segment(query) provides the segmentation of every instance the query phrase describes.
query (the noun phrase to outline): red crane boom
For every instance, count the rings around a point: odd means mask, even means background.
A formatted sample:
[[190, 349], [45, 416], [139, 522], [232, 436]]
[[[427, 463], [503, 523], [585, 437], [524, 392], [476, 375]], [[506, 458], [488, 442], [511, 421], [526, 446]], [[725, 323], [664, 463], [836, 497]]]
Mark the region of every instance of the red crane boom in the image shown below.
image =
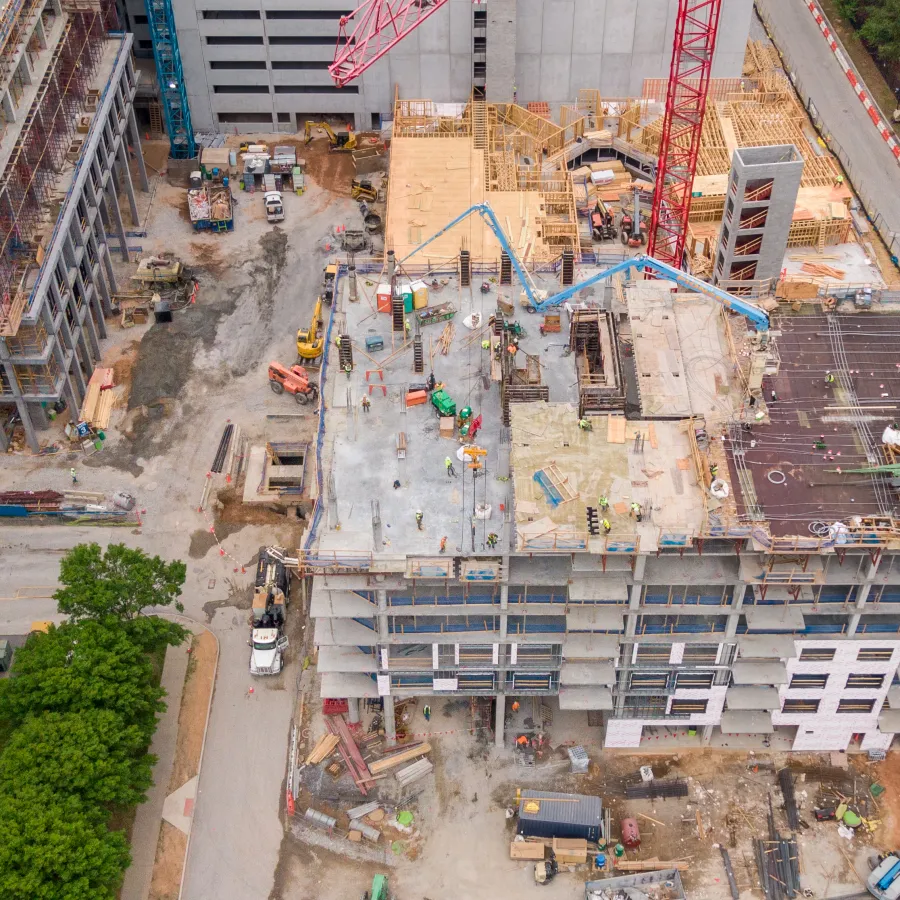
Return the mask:
[[650, 230], [648, 255], [681, 269], [687, 235], [693, 181], [697, 164], [722, 0], [679, 0], [672, 60], [667, 90], [665, 114], [661, 139]]
[[347, 16], [341, 17], [337, 44], [333, 61], [329, 68], [329, 72], [338, 87], [343, 87], [358, 77], [424, 21], [445, 4], [448, 0], [365, 0], [360, 6]]

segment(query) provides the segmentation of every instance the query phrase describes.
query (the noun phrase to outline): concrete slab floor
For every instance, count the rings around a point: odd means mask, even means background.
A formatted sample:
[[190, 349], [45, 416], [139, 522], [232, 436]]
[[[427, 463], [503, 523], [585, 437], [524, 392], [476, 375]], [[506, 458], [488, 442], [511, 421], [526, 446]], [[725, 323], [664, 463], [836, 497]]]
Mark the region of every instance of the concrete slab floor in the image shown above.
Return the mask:
[[[820, 260], [823, 265], [844, 271], [844, 275], [841, 279], [831, 278], [823, 278], [823, 284], [866, 284], [876, 288], [884, 287], [884, 282], [875, 257], [868, 252], [865, 247], [857, 243], [848, 243], [839, 245], [827, 246], [823, 254], [817, 254], [813, 248], [789, 248], [785, 255], [784, 268], [788, 274], [803, 277], [809, 275], [801, 270], [805, 262], [815, 263]], [[804, 257], [799, 259], [793, 257]]]

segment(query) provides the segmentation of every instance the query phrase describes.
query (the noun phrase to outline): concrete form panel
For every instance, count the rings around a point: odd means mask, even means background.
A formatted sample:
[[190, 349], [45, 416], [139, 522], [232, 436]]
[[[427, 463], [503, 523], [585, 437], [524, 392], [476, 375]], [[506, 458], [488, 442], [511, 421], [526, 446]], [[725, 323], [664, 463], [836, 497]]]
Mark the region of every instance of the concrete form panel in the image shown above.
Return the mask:
[[420, 59], [417, 54], [407, 55], [391, 54], [390, 59], [390, 84], [398, 84], [402, 86], [401, 96], [410, 97], [423, 97], [421, 86], [419, 63]]
[[388, 117], [392, 117], [393, 90], [390, 78], [390, 63], [386, 60], [380, 60], [364, 73], [361, 80], [364, 91], [364, 100], [366, 108], [371, 112], [379, 111]]
[[447, 5], [449, 24], [449, 48], [451, 54], [460, 54], [471, 53], [472, 47], [472, 25], [473, 21], [472, 4], [466, 0], [459, 2], [452, 0]]
[[542, 38], [540, 23], [542, 23], [542, 0], [517, 0], [517, 14], [516, 47], [517, 55], [532, 54], [541, 54]]
[[450, 38], [450, 19], [446, 8], [434, 14], [415, 30], [419, 36], [419, 50], [424, 54], [449, 52]]
[[421, 60], [421, 96], [432, 98], [438, 102], [445, 102], [451, 100], [450, 73], [450, 56], [446, 53], [433, 53]]
[[636, 25], [633, 42], [633, 51], [636, 57], [640, 54], [660, 54], [665, 46], [669, 10], [673, 5], [671, 0], [637, 0], [636, 7]]
[[574, 0], [546, 0], [543, 6], [542, 33], [541, 49], [543, 54], [567, 54], [571, 52], [572, 44], [575, 7]]
[[563, 101], [567, 98], [570, 79], [571, 57], [566, 54], [554, 55], [544, 54], [542, 58], [540, 83], [539, 88], [539, 99], [549, 101]]
[[740, 65], [736, 71], [730, 71], [726, 74], [720, 74], [716, 71], [722, 64], [719, 56], [733, 60], [736, 55], [743, 61], [746, 42], [748, 37], [753, 9], [753, 0], [723, 0], [720, 24], [717, 36], [716, 52], [714, 58], [713, 77], [740, 77]]
[[717, 78], [735, 78], [741, 76], [745, 55], [743, 50], [735, 52], [716, 52], [712, 70], [712, 77]]
[[633, 54], [632, 58], [628, 94], [630, 96], [642, 96], [644, 80], [648, 78], [667, 78], [670, 64], [671, 53], [655, 52], [657, 53], [644, 52]]
[[631, 53], [610, 52], [604, 51], [603, 56], [603, 63], [599, 89], [603, 95], [613, 97], [623, 97], [628, 95], [630, 82], [631, 68]]
[[630, 55], [633, 47], [636, 19], [636, 6], [633, 0], [607, 0], [603, 33], [603, 53]]
[[472, 75], [472, 60], [471, 55], [457, 54], [450, 54], [450, 95], [452, 100], [466, 96], [471, 89]]
[[[585, 53], [601, 53], [607, 0], [575, 0], [574, 11], [574, 24], [572, 36], [572, 54]], [[596, 83], [582, 86], [596, 87]]]
[[540, 100], [540, 83], [541, 59], [539, 55], [518, 53], [516, 59], [516, 81], [518, 88], [518, 100], [520, 104]]

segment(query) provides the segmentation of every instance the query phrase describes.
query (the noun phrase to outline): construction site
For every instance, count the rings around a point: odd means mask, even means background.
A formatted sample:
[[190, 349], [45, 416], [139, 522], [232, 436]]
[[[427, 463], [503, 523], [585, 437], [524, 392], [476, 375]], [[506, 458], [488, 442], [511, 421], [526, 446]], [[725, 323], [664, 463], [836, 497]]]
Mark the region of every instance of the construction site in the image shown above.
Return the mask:
[[[742, 66], [713, 78], [716, 35], [728, 26], [722, 0], [672, 1], [671, 77], [655, 66], [615, 97], [595, 78], [551, 102], [475, 84], [464, 103], [418, 96], [397, 79], [389, 106], [368, 131], [333, 116], [293, 113], [292, 128], [241, 134], [196, 130], [171, 3], [153, 4], [148, 23], [159, 84], [156, 141], [133, 114], [140, 78], [112, 6], [47, 3], [6, 10], [0, 169], [0, 447], [0, 516], [6, 525], [9, 579], [29, 546], [52, 555], [69, 540], [120, 541], [187, 562], [186, 613], [220, 640], [219, 669], [192, 797], [175, 816], [167, 805], [158, 844], [122, 899], [266, 896], [281, 900], [447, 896], [447, 885], [473, 899], [533, 890], [594, 900], [844, 900], [888, 896], [900, 872], [896, 736], [900, 731], [900, 502], [900, 369], [889, 343], [900, 334], [900, 277], [891, 236], [865, 206], [758, 21], [752, 24]], [[380, 59], [444, 4], [412, 4], [391, 26], [369, 23], [329, 64], [336, 91], [379, 74]], [[40, 596], [28, 569], [11, 602]]]

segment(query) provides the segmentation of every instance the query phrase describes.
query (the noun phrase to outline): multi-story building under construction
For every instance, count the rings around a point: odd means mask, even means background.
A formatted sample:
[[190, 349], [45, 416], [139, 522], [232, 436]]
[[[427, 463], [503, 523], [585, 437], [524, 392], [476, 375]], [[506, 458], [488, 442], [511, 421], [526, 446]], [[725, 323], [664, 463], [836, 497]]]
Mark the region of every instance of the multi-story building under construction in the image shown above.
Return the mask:
[[[571, 183], [552, 184], [546, 172], [528, 188], [522, 167], [517, 190], [502, 190], [503, 160], [477, 147], [503, 147], [491, 135], [509, 126], [536, 135], [528, 159], [546, 159], [542, 127], [508, 104], [468, 110], [454, 120], [424, 101], [399, 102], [394, 120], [387, 226], [395, 262], [363, 266], [340, 277], [323, 373], [323, 408], [310, 491], [318, 499], [298, 561], [311, 583], [322, 697], [359, 701], [382, 699], [390, 733], [396, 700], [414, 696], [494, 705], [494, 733], [539, 727], [544, 708], [557, 718], [583, 715], [606, 747], [663, 749], [670, 746], [884, 751], [900, 728], [900, 616], [900, 520], [896, 517], [899, 431], [888, 429], [900, 380], [892, 348], [900, 327], [897, 315], [862, 312], [849, 316], [780, 309], [746, 318], [717, 303], [710, 287], [674, 293], [671, 281], [603, 280], [542, 315], [527, 315], [509, 258], [477, 213], [441, 232], [472, 203], [488, 202], [534, 281], [533, 298], [598, 273], [600, 260], [573, 265]], [[784, 218], [775, 187], [778, 166], [759, 166], [747, 192], [740, 177], [729, 180], [730, 217]], [[795, 166], [794, 156], [780, 147], [779, 165]], [[735, 254], [760, 252], [740, 238]]]
[[58, 0], [13, 0], [0, 15], [0, 346], [0, 412], [6, 418], [0, 432], [0, 448], [6, 448], [12, 426], [20, 421], [31, 450], [40, 450], [39, 432], [52, 410], [67, 407], [76, 420], [92, 372], [100, 357], [100, 342], [106, 335], [104, 316], [111, 313], [116, 283], [109, 253], [120, 252], [128, 259], [125, 221], [120, 203], [127, 203], [129, 227], [138, 227], [138, 210], [129, 162], [133, 163], [142, 191], [148, 187], [132, 105], [136, 84], [131, 58], [132, 36], [118, 31], [114, 3]]

